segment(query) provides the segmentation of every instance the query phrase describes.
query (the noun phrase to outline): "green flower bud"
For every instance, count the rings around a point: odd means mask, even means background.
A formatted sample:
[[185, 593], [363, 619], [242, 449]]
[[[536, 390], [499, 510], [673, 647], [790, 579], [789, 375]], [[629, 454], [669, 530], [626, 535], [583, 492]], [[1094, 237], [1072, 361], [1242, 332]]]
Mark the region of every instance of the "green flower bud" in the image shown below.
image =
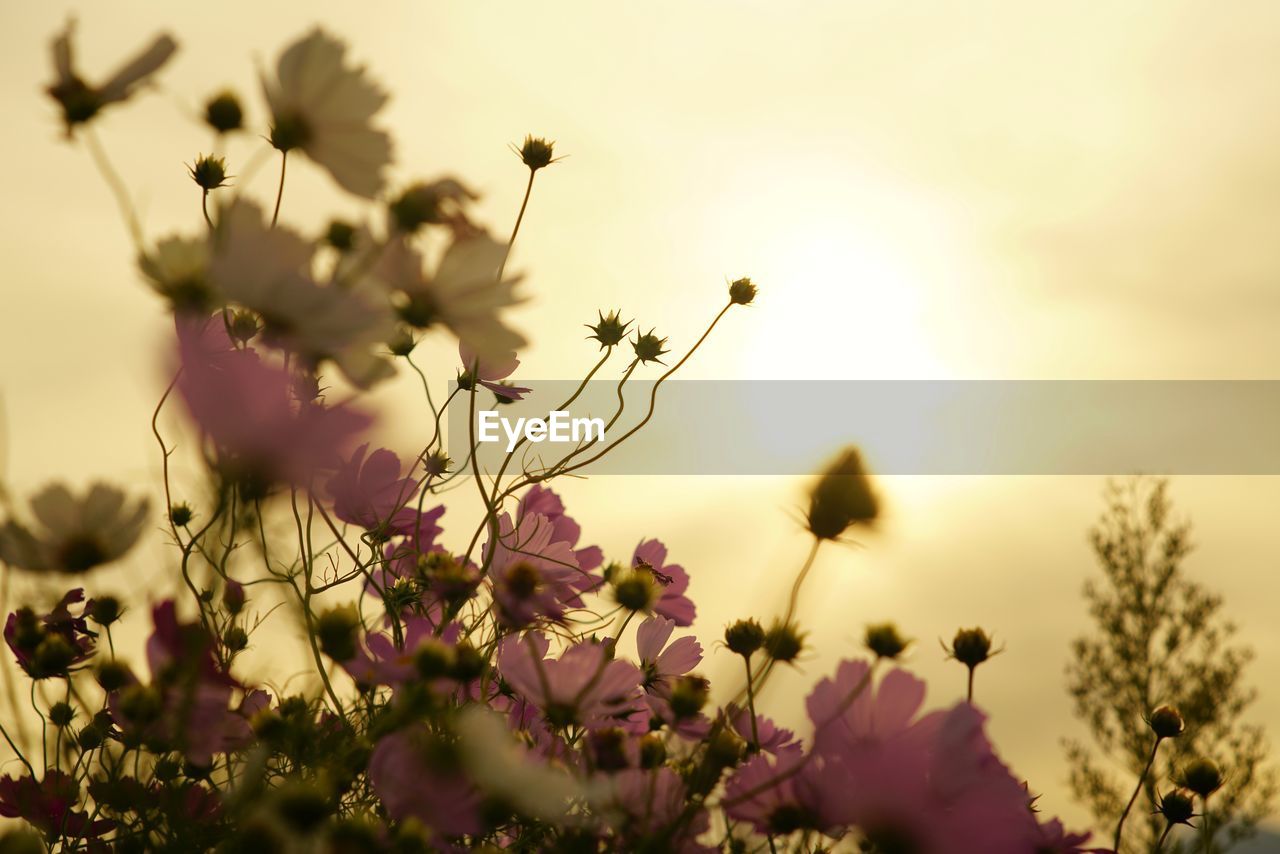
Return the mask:
[[954, 658], [971, 669], [988, 660], [992, 655], [992, 640], [983, 629], [975, 627], [971, 629], [959, 629], [955, 635], [949, 653]]
[[89, 618], [99, 625], [108, 626], [113, 624], [119, 620], [122, 610], [121, 604], [116, 597], [108, 595], [107, 596], [95, 597], [89, 604], [87, 608]]
[[749, 657], [763, 646], [765, 639], [765, 631], [759, 622], [753, 619], [737, 620], [725, 629], [725, 642], [729, 649], [736, 654]]
[[620, 312], [613, 311], [607, 316], [598, 311], [599, 320], [596, 325], [586, 324], [587, 328], [593, 332], [588, 338], [599, 342], [601, 349], [618, 345], [624, 338], [632, 321], [623, 322], [620, 318]]
[[419, 674], [425, 679], [434, 679], [448, 676], [453, 670], [455, 663], [455, 656], [454, 649], [448, 645], [436, 639], [426, 639], [417, 648], [414, 653], [414, 664]]
[[230, 614], [237, 615], [242, 611], [246, 602], [246, 596], [243, 585], [233, 580], [228, 580], [223, 589], [222, 601], [223, 605]]
[[218, 133], [226, 133], [240, 129], [243, 125], [243, 110], [237, 97], [227, 90], [213, 97], [207, 102], [205, 112], [205, 122]]
[[277, 121], [270, 131], [270, 141], [273, 147], [283, 152], [305, 147], [312, 138], [312, 132], [306, 121], [302, 116], [295, 114], [285, 114], [277, 117]]
[[144, 726], [156, 720], [163, 710], [163, 701], [159, 691], [151, 687], [138, 683], [129, 686], [121, 690], [119, 704], [120, 715], [127, 721], [135, 725]]
[[190, 523], [194, 517], [194, 513], [191, 507], [185, 502], [173, 504], [170, 508], [170, 519], [173, 524], [178, 527], [182, 527]]
[[69, 704], [60, 700], [52, 706], [49, 711], [49, 719], [57, 728], [64, 728], [69, 726], [75, 715], [75, 709]]
[[642, 769], [654, 769], [662, 766], [666, 760], [667, 754], [665, 742], [662, 736], [656, 733], [650, 733], [641, 738], [639, 764]]
[[417, 183], [409, 187], [399, 196], [389, 203], [388, 208], [393, 222], [398, 229], [407, 234], [415, 233], [424, 225], [439, 222], [441, 214], [440, 207], [441, 200], [438, 191], [434, 186], [422, 183]]
[[554, 154], [554, 141], [549, 141], [543, 138], [536, 138], [528, 134], [523, 143], [518, 149], [514, 149], [524, 164], [534, 172], [549, 165], [555, 161]]
[[290, 780], [281, 785], [275, 792], [276, 810], [287, 825], [302, 833], [308, 833], [318, 827], [328, 816], [332, 810], [330, 797], [320, 786], [314, 783], [298, 780]]
[[767, 655], [773, 660], [784, 663], [790, 662], [796, 659], [804, 648], [803, 635], [793, 625], [775, 622], [765, 634], [764, 643], [764, 649]]
[[337, 661], [346, 661], [354, 657], [357, 651], [357, 632], [361, 625], [360, 616], [355, 605], [349, 604], [328, 609], [317, 616], [315, 630], [322, 652]]
[[835, 539], [853, 524], [871, 524], [876, 519], [879, 509], [878, 502], [857, 450], [850, 448], [843, 452], [825, 471], [811, 493], [807, 527], [818, 539]]
[[1175, 708], [1167, 705], [1163, 705], [1155, 709], [1151, 714], [1148, 720], [1148, 724], [1159, 739], [1174, 738], [1182, 734], [1185, 727], [1183, 718]]
[[241, 344], [246, 344], [256, 336], [261, 329], [261, 325], [256, 314], [248, 310], [236, 310], [231, 312], [228, 333], [233, 339]]
[[205, 191], [209, 191], [222, 187], [229, 176], [226, 171], [226, 163], [224, 158], [211, 155], [200, 155], [193, 166], [189, 167], [189, 174], [193, 181]]
[[324, 242], [340, 252], [349, 252], [354, 246], [357, 233], [356, 227], [346, 221], [334, 219], [330, 222], [325, 233]]
[[396, 331], [393, 336], [387, 343], [388, 349], [394, 356], [405, 357], [411, 354], [416, 347], [417, 343], [410, 328], [401, 325]]
[[104, 739], [103, 729], [95, 723], [90, 723], [81, 729], [77, 736], [77, 743], [82, 751], [87, 752], [95, 749], [103, 743]]
[[454, 663], [451, 675], [457, 682], [469, 682], [482, 676], [488, 668], [488, 661], [475, 647], [465, 641], [459, 643], [454, 649]]
[[729, 294], [730, 302], [737, 305], [748, 305], [753, 301], [758, 292], [756, 285], [747, 277], [743, 277], [735, 280], [729, 284]]
[[736, 765], [742, 758], [746, 749], [746, 743], [727, 728], [719, 727], [714, 729], [707, 742], [707, 759], [713, 766], [724, 768]]
[[130, 682], [132, 678], [129, 668], [122, 663], [111, 661], [105, 661], [98, 665], [96, 672], [96, 679], [104, 691], [110, 692], [118, 690]]
[[175, 759], [167, 756], [159, 759], [154, 766], [154, 777], [161, 782], [169, 782], [177, 778], [181, 772], [183, 766]]
[[663, 348], [668, 339], [664, 338], [659, 339], [651, 328], [650, 333], [638, 334], [632, 342], [635, 354], [641, 363], [647, 363], [653, 361], [662, 364], [660, 357], [670, 351]]
[[1190, 825], [1190, 819], [1195, 816], [1192, 798], [1182, 791], [1174, 790], [1164, 795], [1159, 801], [1157, 807], [1157, 812], [1164, 817], [1168, 825], [1183, 824]]
[[1178, 784], [1205, 799], [1223, 786], [1223, 777], [1220, 769], [1212, 760], [1203, 757], [1192, 760], [1182, 771]]
[[709, 682], [703, 677], [692, 675], [684, 675], [679, 678], [673, 687], [670, 702], [672, 711], [677, 719], [686, 719], [697, 715], [707, 703], [709, 694]]
[[223, 635], [223, 642], [227, 649], [233, 653], [242, 651], [247, 647], [249, 639], [247, 632], [241, 626], [230, 626], [225, 631]]
[[894, 623], [868, 625], [865, 635], [865, 646], [878, 657], [893, 660], [903, 653], [911, 641], [902, 637]]
[[59, 634], [50, 633], [46, 635], [36, 648], [34, 656], [35, 666], [38, 672], [45, 675], [61, 675], [66, 673], [67, 669], [75, 659], [76, 653], [75, 649], [66, 638]]

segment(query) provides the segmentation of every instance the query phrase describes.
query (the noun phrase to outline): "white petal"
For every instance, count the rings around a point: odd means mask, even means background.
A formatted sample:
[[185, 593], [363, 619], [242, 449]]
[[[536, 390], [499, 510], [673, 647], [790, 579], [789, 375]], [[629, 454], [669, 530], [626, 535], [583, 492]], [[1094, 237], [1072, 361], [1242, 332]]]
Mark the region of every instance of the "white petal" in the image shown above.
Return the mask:
[[124, 100], [130, 93], [134, 86], [155, 72], [166, 63], [177, 49], [177, 43], [167, 34], [162, 34], [141, 54], [129, 62], [99, 88], [100, 97], [104, 103]]

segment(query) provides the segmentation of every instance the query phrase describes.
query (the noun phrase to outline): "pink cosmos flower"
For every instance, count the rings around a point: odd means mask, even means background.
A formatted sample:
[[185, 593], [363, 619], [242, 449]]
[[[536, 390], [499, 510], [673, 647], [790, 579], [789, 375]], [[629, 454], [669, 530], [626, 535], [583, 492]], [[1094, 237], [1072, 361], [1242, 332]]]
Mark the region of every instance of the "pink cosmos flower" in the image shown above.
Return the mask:
[[717, 850], [698, 843], [696, 838], [706, 832], [711, 823], [705, 810], [699, 810], [690, 818], [682, 821], [688, 802], [688, 794], [682, 780], [671, 768], [664, 766], [653, 770], [627, 769], [609, 777], [605, 800], [615, 816], [612, 820], [619, 837], [632, 844], [613, 845], [616, 850], [638, 850], [640, 846], [633, 843], [646, 839], [650, 841], [675, 828], [664, 850], [695, 854]]
[[234, 349], [220, 321], [178, 317], [177, 323], [180, 370], [176, 385], [194, 420], [220, 451], [224, 463], [238, 473], [260, 482], [282, 480], [308, 488], [320, 472], [338, 467], [342, 448], [371, 423], [371, 417], [346, 405], [326, 406], [316, 401], [295, 402], [293, 378], [287, 370], [264, 363], [252, 348]]
[[1091, 832], [1079, 833], [1070, 833], [1066, 831], [1061, 821], [1055, 818], [1047, 822], [1037, 825], [1037, 834], [1030, 849], [1039, 854], [1116, 854], [1112, 849], [1096, 848], [1084, 848], [1083, 846], [1091, 836]]
[[419, 820], [436, 833], [445, 837], [479, 833], [482, 827], [479, 814], [482, 798], [473, 785], [443, 757], [445, 752], [432, 744], [433, 735], [421, 728], [397, 731], [381, 739], [374, 748], [368, 767], [369, 782], [391, 818], [400, 821], [412, 817]]
[[[379, 449], [365, 457], [369, 447], [367, 443], [360, 446], [351, 457], [344, 462], [326, 484], [326, 489], [333, 500], [334, 514], [343, 521], [360, 526], [366, 530], [395, 533], [411, 533], [417, 514], [413, 508], [406, 506], [417, 492], [419, 482], [411, 476], [400, 478], [401, 462], [395, 453], [386, 449]], [[406, 526], [407, 530], [401, 531], [400, 526]]]
[[839, 823], [825, 809], [831, 793], [824, 793], [821, 788], [822, 782], [815, 772], [821, 767], [798, 751], [788, 751], [777, 755], [759, 753], [738, 769], [727, 781], [724, 794], [725, 812], [732, 818], [750, 823], [761, 833], [789, 834], [798, 830], [827, 831]]
[[728, 718], [734, 730], [744, 741], [751, 742], [758, 736], [758, 746], [761, 751], [777, 755], [784, 753], [798, 753], [804, 748], [793, 731], [779, 726], [770, 718], [757, 714], [753, 732], [749, 709], [729, 707]]
[[463, 377], [475, 380], [480, 385], [507, 401], [520, 400], [532, 390], [529, 388], [503, 384], [500, 381], [511, 375], [521, 363], [513, 349], [500, 357], [493, 357], [482, 361], [465, 342], [460, 342], [459, 353], [464, 371]]
[[437, 637], [435, 615], [408, 614], [402, 617], [402, 643], [397, 646], [390, 632], [370, 633], [365, 636], [363, 647], [358, 648], [355, 657], [340, 663], [357, 683], [364, 686], [383, 685], [397, 686], [420, 678], [414, 662], [415, 654], [424, 642], [437, 641], [453, 646], [462, 628], [456, 623], [448, 624]]
[[654, 608], [655, 612], [672, 620], [679, 626], [686, 627], [693, 623], [696, 613], [696, 607], [686, 594], [690, 578], [681, 565], [666, 563], [668, 548], [658, 539], [649, 539], [641, 542], [636, 548], [632, 561], [632, 566], [646, 566], [652, 570], [661, 587], [661, 594]]
[[31, 776], [16, 778], [6, 775], [0, 779], [0, 816], [23, 819], [52, 838], [63, 833], [86, 839], [94, 839], [114, 828], [116, 823], [107, 819], [91, 820], [87, 814], [76, 809], [81, 800], [79, 782], [61, 770], [45, 770], [44, 778], [38, 782]]
[[815, 726], [814, 760], [804, 772], [817, 794], [820, 813], [835, 824], [854, 826], [866, 837], [884, 847], [903, 846], [923, 854], [1026, 854], [1035, 825], [1024, 789], [995, 755], [982, 730], [985, 717], [968, 703], [917, 718], [925, 693], [924, 683], [904, 671], [894, 669], [876, 685], [868, 678], [869, 666], [865, 661], [842, 661], [835, 677], [820, 681], [807, 700], [808, 713]]
[[579, 566], [574, 552], [568, 542], [553, 542], [555, 524], [545, 516], [530, 514], [523, 517], [517, 528], [507, 513], [499, 519], [498, 536], [486, 544], [484, 548], [499, 618], [508, 627], [525, 627], [542, 618], [560, 622], [569, 609], [583, 607], [580, 592], [588, 575]]
[[670, 698], [675, 680], [691, 671], [702, 659], [702, 647], [693, 636], [684, 636], [667, 645], [675, 626], [675, 622], [658, 615], [646, 620], [637, 628], [636, 643], [644, 680], [642, 684], [646, 701], [654, 718], [670, 725], [682, 735], [689, 738], [699, 739], [709, 731], [709, 721], [702, 713], [689, 718], [677, 719], [671, 707]]
[[[566, 543], [573, 549], [579, 568], [588, 574], [602, 566], [604, 559], [603, 552], [599, 546], [577, 547], [581, 536], [581, 526], [567, 514], [562, 500], [555, 491], [535, 483], [522, 497], [518, 506], [517, 518], [521, 519], [530, 514], [540, 515], [548, 519], [552, 526], [551, 542]], [[593, 574], [583, 579], [582, 592], [586, 593], [602, 584], [604, 580]]]
[[522, 638], [509, 637], [500, 644], [497, 657], [498, 668], [504, 680], [518, 693], [538, 708], [553, 729], [581, 726], [591, 728], [614, 725], [641, 731], [645, 726], [647, 717], [641, 697], [642, 672], [630, 662], [610, 659], [604, 644], [582, 642], [570, 647], [557, 659], [545, 658], [548, 648], [546, 638], [533, 631]]

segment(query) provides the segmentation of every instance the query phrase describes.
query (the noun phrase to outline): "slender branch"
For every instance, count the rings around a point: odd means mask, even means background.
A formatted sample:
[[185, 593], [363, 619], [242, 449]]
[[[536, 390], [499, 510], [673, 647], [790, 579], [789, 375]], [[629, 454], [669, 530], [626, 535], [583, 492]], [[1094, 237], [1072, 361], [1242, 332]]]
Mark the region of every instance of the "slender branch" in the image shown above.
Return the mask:
[[281, 165], [279, 181], [277, 193], [271, 225], [274, 229], [277, 223], [280, 210], [285, 182], [287, 162], [287, 150], [281, 151]]
[[1118, 821], [1114, 836], [1113, 849], [1119, 854], [1123, 828], [1128, 815], [1132, 808], [1154, 763], [1161, 739], [1158, 735], [1155, 740], [1149, 757], [1145, 767], [1138, 779], [1136, 787]]

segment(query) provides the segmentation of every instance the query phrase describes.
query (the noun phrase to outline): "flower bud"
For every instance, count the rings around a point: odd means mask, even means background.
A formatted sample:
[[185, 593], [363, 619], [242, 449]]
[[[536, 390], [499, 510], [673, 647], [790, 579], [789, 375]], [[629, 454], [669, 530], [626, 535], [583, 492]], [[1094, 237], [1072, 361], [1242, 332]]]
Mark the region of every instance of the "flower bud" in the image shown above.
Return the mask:
[[159, 691], [149, 686], [137, 683], [124, 688], [120, 693], [119, 710], [122, 717], [127, 721], [135, 725], [144, 726], [156, 720], [163, 710], [163, 701]]
[[182, 768], [181, 764], [176, 759], [166, 756], [159, 759], [155, 764], [153, 773], [155, 778], [161, 782], [169, 782], [177, 778], [181, 772]]
[[971, 669], [988, 660], [992, 654], [991, 650], [992, 640], [983, 629], [975, 627], [971, 629], [959, 629], [955, 635], [949, 652], [951, 656]]
[[417, 342], [410, 328], [405, 326], [399, 326], [387, 343], [387, 348], [394, 356], [405, 357], [411, 354], [417, 346]]
[[128, 666], [114, 661], [106, 661], [98, 665], [96, 672], [96, 679], [105, 692], [110, 692], [118, 690], [133, 680]]
[[891, 660], [895, 659], [904, 652], [911, 641], [902, 637], [894, 623], [883, 623], [870, 625], [866, 628], [865, 637], [865, 646], [878, 657]]
[[674, 683], [670, 700], [671, 709], [676, 718], [681, 720], [693, 717], [698, 714], [707, 703], [709, 694], [709, 683], [705, 678], [691, 674], [682, 676]]
[[554, 141], [549, 141], [543, 138], [536, 138], [531, 135], [527, 135], [523, 143], [516, 151], [522, 162], [534, 172], [551, 164], [554, 160]]
[[294, 113], [282, 113], [277, 116], [277, 121], [270, 129], [269, 141], [274, 148], [282, 152], [287, 152], [294, 149], [306, 146], [312, 137], [311, 129], [304, 117]]
[[758, 290], [749, 277], [743, 277], [735, 280], [729, 284], [729, 296], [731, 304], [742, 305], [749, 305], [754, 299]]
[[651, 331], [642, 335], [637, 333], [636, 337], [632, 342], [636, 358], [642, 363], [653, 361], [663, 364], [659, 358], [670, 350], [663, 348], [668, 339], [664, 338], [659, 339], [651, 328]]
[[746, 749], [746, 743], [726, 727], [716, 727], [707, 741], [707, 758], [714, 766], [723, 768], [735, 765], [742, 759]]
[[200, 155], [193, 166], [189, 167], [189, 174], [193, 181], [206, 192], [222, 187], [228, 177], [225, 159], [221, 157], [212, 155]]
[[236, 581], [228, 579], [223, 589], [222, 602], [228, 613], [238, 615], [243, 609], [246, 602], [246, 597], [243, 585]]
[[327, 793], [316, 783], [299, 780], [289, 780], [280, 786], [275, 793], [277, 811], [286, 824], [302, 833], [307, 833], [318, 827], [331, 812], [330, 799]]
[[39, 673], [46, 675], [63, 675], [75, 659], [76, 653], [75, 649], [66, 638], [59, 634], [50, 633], [46, 635], [36, 648], [34, 656], [35, 666]]
[[95, 723], [90, 723], [81, 729], [76, 738], [76, 741], [81, 750], [87, 752], [95, 749], [102, 744], [104, 740], [104, 736], [102, 728]]
[[429, 638], [420, 643], [414, 653], [414, 664], [420, 676], [426, 679], [434, 679], [448, 676], [453, 671], [455, 664], [455, 656], [453, 648], [439, 640], [433, 638]]
[[730, 651], [748, 658], [763, 646], [765, 639], [765, 632], [759, 622], [753, 619], [737, 620], [725, 629], [725, 642]]
[[1164, 817], [1168, 825], [1183, 824], [1190, 824], [1190, 820], [1194, 815], [1194, 808], [1192, 798], [1184, 792], [1174, 790], [1164, 795], [1159, 801], [1157, 807], [1157, 812]]
[[656, 733], [648, 733], [640, 740], [640, 754], [639, 759], [640, 767], [647, 770], [657, 768], [663, 765], [667, 755], [665, 742], [662, 736]]
[[440, 197], [434, 186], [422, 183], [417, 183], [409, 187], [399, 196], [389, 203], [388, 208], [392, 220], [397, 229], [407, 234], [415, 233], [424, 225], [440, 222]]
[[1223, 784], [1223, 777], [1220, 769], [1212, 760], [1201, 757], [1193, 760], [1184, 768], [1180, 776], [1179, 785], [1204, 798], [1216, 792]]
[[334, 219], [329, 223], [324, 238], [324, 242], [331, 247], [343, 253], [350, 251], [354, 247], [357, 231], [356, 227], [346, 221]]
[[1148, 723], [1152, 730], [1159, 739], [1174, 738], [1182, 734], [1185, 727], [1183, 718], [1175, 708], [1167, 705], [1163, 705], [1155, 709], [1151, 714]]
[[357, 632], [361, 624], [359, 612], [353, 603], [328, 609], [317, 616], [315, 630], [322, 652], [337, 661], [346, 661], [354, 657], [357, 651]]
[[852, 448], [846, 450], [827, 468], [812, 491], [807, 519], [810, 532], [820, 539], [835, 539], [853, 524], [872, 524], [878, 515], [879, 507], [858, 451]]
[[243, 110], [237, 97], [227, 90], [213, 97], [207, 102], [205, 110], [205, 122], [218, 133], [226, 133], [240, 129], [243, 125]]
[[182, 527], [190, 523], [194, 517], [194, 513], [191, 507], [183, 501], [170, 507], [170, 519], [173, 524], [178, 527]]
[[452, 465], [452, 461], [448, 454], [440, 448], [427, 456], [424, 465], [424, 469], [429, 476], [438, 477], [448, 473]]
[[44, 638], [46, 633], [39, 619], [33, 610], [28, 606], [23, 606], [14, 615], [15, 626], [13, 644], [19, 650], [28, 654], [32, 654]]
[[254, 312], [247, 310], [236, 310], [231, 312], [228, 333], [233, 339], [243, 345], [251, 341], [262, 330], [257, 316]]
[[588, 336], [589, 340], [599, 341], [601, 349], [614, 346], [620, 343], [625, 336], [631, 321], [622, 322], [619, 312], [613, 311], [607, 316], [598, 310], [599, 322], [595, 325], [586, 324], [587, 328], [592, 331], [592, 335]]
[[120, 617], [122, 609], [119, 600], [113, 596], [96, 597], [87, 604], [86, 611], [90, 619], [99, 625], [108, 626], [114, 624]]
[[223, 643], [228, 650], [233, 653], [242, 651], [247, 647], [249, 639], [247, 632], [241, 626], [230, 626], [225, 631], [223, 635]]
[[58, 728], [65, 728], [70, 724], [75, 715], [75, 709], [70, 705], [62, 700], [50, 707], [49, 714], [50, 721]]
[[633, 569], [620, 574], [613, 581], [615, 601], [628, 611], [648, 611], [658, 599], [659, 589], [651, 572]]
[[764, 636], [764, 648], [767, 655], [773, 660], [784, 663], [792, 661], [798, 657], [804, 646], [802, 634], [792, 625], [775, 622]]
[[451, 674], [452, 678], [460, 682], [469, 682], [482, 676], [488, 668], [488, 661], [474, 646], [466, 642], [461, 642], [454, 648], [454, 664]]

